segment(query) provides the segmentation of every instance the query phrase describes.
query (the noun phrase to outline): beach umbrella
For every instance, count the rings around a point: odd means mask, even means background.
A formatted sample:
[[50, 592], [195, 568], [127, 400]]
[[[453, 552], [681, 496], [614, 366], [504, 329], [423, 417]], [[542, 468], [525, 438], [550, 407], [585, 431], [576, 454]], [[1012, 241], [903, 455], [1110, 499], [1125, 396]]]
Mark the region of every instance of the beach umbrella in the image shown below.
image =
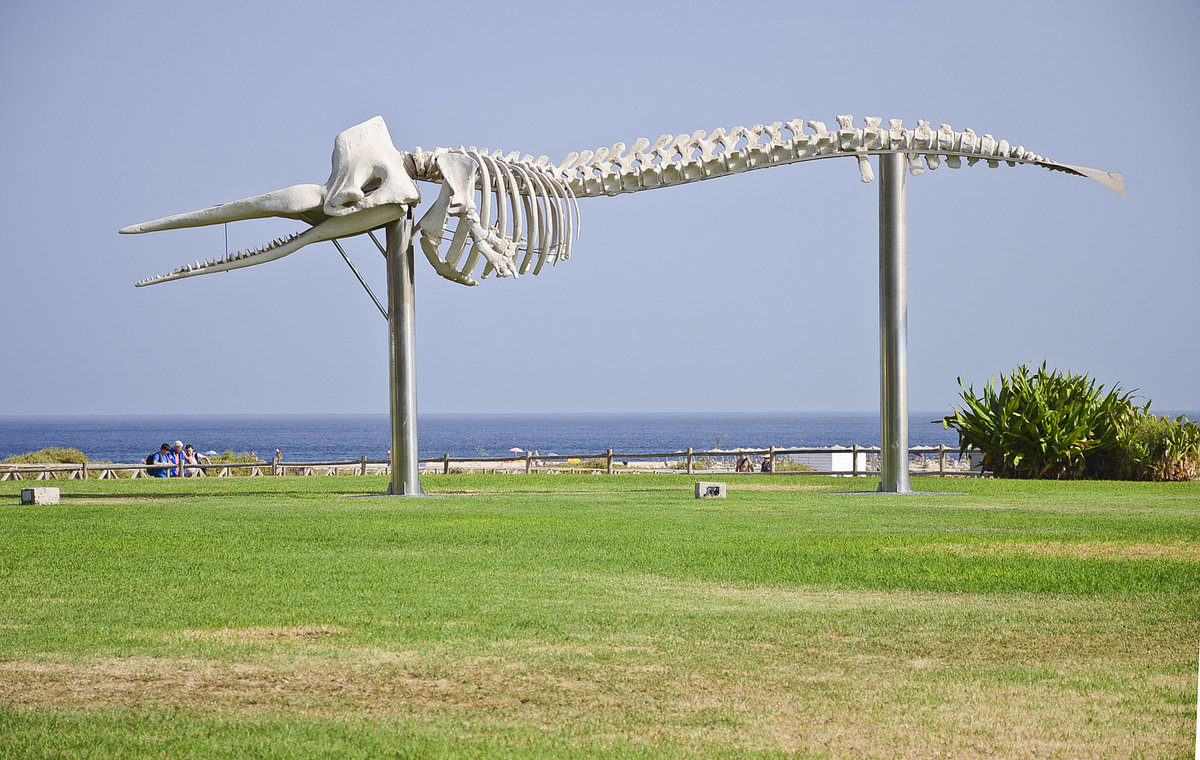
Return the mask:
[[510, 452], [515, 453], [524, 453], [523, 449], [519, 447], [514, 447], [509, 449]]

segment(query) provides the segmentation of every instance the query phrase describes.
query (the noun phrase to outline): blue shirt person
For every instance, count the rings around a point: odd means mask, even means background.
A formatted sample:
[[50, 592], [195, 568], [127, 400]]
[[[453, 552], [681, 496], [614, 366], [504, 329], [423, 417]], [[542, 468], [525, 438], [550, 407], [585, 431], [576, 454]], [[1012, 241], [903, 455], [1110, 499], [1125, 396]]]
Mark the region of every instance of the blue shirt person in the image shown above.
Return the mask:
[[[157, 464], [161, 463], [168, 464], [177, 464], [169, 443], [163, 443], [158, 453], [153, 456], [152, 464]], [[149, 470], [149, 474], [154, 477], [161, 478], [171, 477], [173, 470], [169, 467], [154, 468]]]

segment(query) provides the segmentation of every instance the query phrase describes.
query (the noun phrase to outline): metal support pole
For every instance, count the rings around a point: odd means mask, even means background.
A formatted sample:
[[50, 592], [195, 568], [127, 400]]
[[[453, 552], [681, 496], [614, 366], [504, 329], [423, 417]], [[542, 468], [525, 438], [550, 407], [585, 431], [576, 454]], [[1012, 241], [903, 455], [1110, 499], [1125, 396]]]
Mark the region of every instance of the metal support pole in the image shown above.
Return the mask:
[[391, 444], [391, 479], [387, 493], [399, 496], [424, 496], [419, 479], [415, 358], [415, 320], [413, 227], [411, 212], [406, 217], [388, 224], [386, 228], [390, 386]]
[[879, 255], [881, 362], [881, 475], [880, 492], [911, 494], [908, 463], [907, 336], [906, 157], [902, 152], [879, 155]]

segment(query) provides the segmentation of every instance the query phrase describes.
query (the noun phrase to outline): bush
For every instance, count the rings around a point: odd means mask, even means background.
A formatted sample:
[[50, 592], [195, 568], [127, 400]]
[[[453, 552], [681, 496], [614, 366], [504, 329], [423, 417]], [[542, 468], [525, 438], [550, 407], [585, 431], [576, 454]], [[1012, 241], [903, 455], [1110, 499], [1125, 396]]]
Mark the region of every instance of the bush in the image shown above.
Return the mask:
[[1025, 364], [1001, 379], [998, 387], [990, 378], [980, 396], [959, 382], [965, 407], [942, 419], [942, 426], [958, 430], [961, 453], [971, 446], [983, 454], [983, 468], [1001, 477], [1028, 478], [1079, 478], [1157, 480], [1188, 480], [1196, 476], [1200, 467], [1200, 426], [1184, 417], [1172, 420], [1149, 413], [1150, 401], [1140, 407], [1132, 403], [1132, 393], [1117, 387], [1108, 392], [1085, 375], [1048, 371], [1044, 362], [1035, 373]]
[[[583, 469], [605, 470], [608, 466], [607, 459], [601, 458], [585, 459], [573, 466]], [[614, 468], [618, 468], [620, 466], [614, 463]]]
[[244, 452], [240, 454], [236, 454], [231, 450], [226, 450], [223, 454], [210, 456], [208, 461], [213, 464], [252, 463], [262, 461], [256, 457]]
[[774, 472], [815, 472], [816, 468], [787, 456], [776, 456], [774, 462]]
[[1161, 481], [1187, 481], [1200, 476], [1200, 425], [1181, 416], [1172, 421], [1167, 415], [1160, 417], [1149, 413], [1148, 409], [1140, 410], [1121, 443], [1122, 467], [1121, 477], [1138, 480]]
[[[223, 454], [211, 456], [209, 458], [208, 464], [214, 465], [237, 464], [243, 464], [261, 462], [259, 458], [252, 456], [246, 452], [240, 454], [236, 454], [231, 450], [226, 450]], [[230, 474], [235, 477], [250, 476], [251, 472], [251, 468], [234, 468], [230, 470]]]
[[990, 378], [979, 396], [958, 379], [965, 407], [942, 419], [943, 427], [957, 429], [960, 441], [960, 452], [971, 446], [983, 454], [983, 468], [1003, 477], [1051, 479], [1112, 476], [1109, 471], [1117, 462], [1121, 433], [1137, 414], [1129, 393], [1117, 388], [1105, 393], [1104, 388], [1085, 375], [1048, 371], [1044, 362], [1035, 373], [1025, 364], [1001, 379], [998, 387]]
[[39, 451], [10, 456], [3, 460], [3, 464], [82, 464], [90, 462], [88, 457], [78, 449], [70, 448], [46, 448]]
[[[692, 463], [693, 469], [698, 470], [706, 470], [714, 468], [717, 464], [717, 460], [709, 456], [694, 456]], [[672, 464], [670, 469], [681, 470], [687, 470], [688, 466], [686, 457]]]

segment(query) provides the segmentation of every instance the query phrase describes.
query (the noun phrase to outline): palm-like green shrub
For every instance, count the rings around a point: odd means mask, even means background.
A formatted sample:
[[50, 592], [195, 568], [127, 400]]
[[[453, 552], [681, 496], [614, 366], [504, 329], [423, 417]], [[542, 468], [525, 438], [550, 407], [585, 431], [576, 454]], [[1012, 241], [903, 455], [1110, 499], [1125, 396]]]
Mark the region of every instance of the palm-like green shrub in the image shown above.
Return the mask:
[[983, 453], [983, 468], [1003, 477], [1045, 478], [1114, 477], [1119, 466], [1122, 434], [1139, 412], [1131, 400], [1132, 393], [1115, 388], [1107, 392], [1087, 376], [1047, 370], [1045, 362], [1034, 372], [1025, 364], [1001, 379], [998, 387], [990, 378], [979, 396], [958, 380], [965, 406], [942, 420], [943, 427], [958, 430], [961, 452], [971, 447]]

